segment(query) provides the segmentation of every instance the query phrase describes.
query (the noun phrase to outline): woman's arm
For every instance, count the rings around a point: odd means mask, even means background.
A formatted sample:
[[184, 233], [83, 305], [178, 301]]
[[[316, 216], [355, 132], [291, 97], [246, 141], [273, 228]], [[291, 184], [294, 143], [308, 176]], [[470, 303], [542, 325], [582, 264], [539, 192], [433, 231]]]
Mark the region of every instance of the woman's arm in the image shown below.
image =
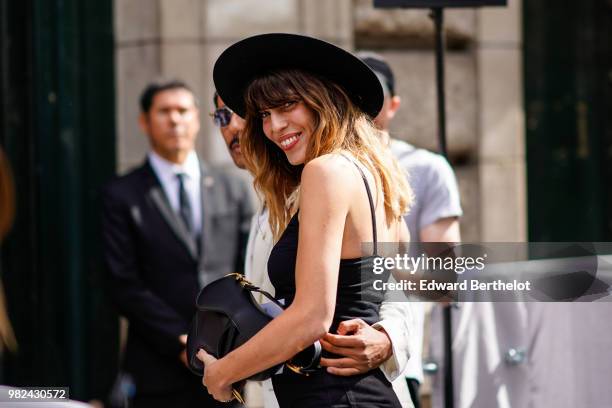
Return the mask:
[[351, 180], [357, 179], [339, 156], [323, 156], [309, 162], [303, 170], [301, 183], [299, 240], [296, 264], [296, 293], [293, 304], [245, 344], [221, 359], [206, 365], [204, 383], [212, 394], [222, 400], [228, 396], [229, 388], [232, 384], [279, 363], [286, 361], [324, 335], [331, 325], [335, 308], [338, 274], [345, 223], [349, 208], [351, 188]]

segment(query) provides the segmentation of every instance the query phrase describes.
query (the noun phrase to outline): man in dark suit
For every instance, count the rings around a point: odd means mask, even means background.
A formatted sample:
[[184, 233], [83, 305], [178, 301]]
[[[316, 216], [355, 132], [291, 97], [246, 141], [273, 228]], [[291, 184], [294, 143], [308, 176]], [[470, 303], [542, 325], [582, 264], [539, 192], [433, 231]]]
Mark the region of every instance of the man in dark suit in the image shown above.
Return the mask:
[[135, 387], [134, 407], [196, 407], [200, 408], [233, 405], [217, 403], [209, 396], [200, 379], [188, 371], [185, 350], [186, 334], [195, 311], [195, 300], [198, 290], [212, 280], [231, 272], [242, 272], [252, 210], [248, 188], [241, 180], [208, 166], [196, 156], [194, 148], [200, 125], [197, 103], [193, 93], [185, 83], [175, 80], [150, 84], [142, 93], [139, 123], [149, 140], [151, 149], [143, 165], [109, 183], [103, 191], [103, 229], [106, 261], [111, 277], [112, 295], [120, 311], [129, 321], [129, 331], [122, 369], [132, 377]]

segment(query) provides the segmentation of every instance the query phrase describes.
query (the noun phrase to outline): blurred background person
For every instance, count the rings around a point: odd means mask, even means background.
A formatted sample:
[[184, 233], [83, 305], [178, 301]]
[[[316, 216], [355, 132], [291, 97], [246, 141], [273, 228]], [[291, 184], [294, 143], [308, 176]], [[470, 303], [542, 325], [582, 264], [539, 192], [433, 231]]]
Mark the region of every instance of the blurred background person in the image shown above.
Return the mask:
[[[8, 233], [13, 223], [15, 214], [15, 193], [12, 173], [10, 164], [2, 148], [0, 146], [0, 246]], [[58, 408], [86, 408], [92, 406], [80, 402], [65, 400], [55, 400], [52, 402], [43, 402], [39, 400], [30, 399], [18, 400], [9, 398], [9, 390], [19, 390], [16, 388], [0, 385], [0, 407], [5, 406], [19, 406], [23, 408], [35, 408], [47, 405], [51, 405]], [[3, 286], [0, 278], [0, 358], [5, 350], [9, 352], [14, 353], [18, 351], [18, 345], [7, 313]]]
[[241, 180], [206, 164], [199, 158], [194, 149], [196, 138], [200, 128], [199, 112], [195, 95], [185, 82], [178, 80], [159, 80], [148, 85], [141, 94], [139, 125], [149, 140], [150, 150], [144, 163], [140, 167], [109, 183], [104, 191], [103, 233], [106, 261], [111, 277], [113, 297], [120, 311], [130, 322], [122, 369], [132, 377], [135, 385], [133, 407], [214, 407], [222, 405], [213, 400], [201, 386], [200, 378], [188, 371], [185, 350], [186, 335], [195, 311], [195, 299], [199, 289], [212, 280], [230, 273], [243, 271], [245, 249], [252, 212], [247, 186]]
[[[13, 180], [10, 165], [4, 151], [0, 147], [0, 246], [8, 233], [13, 223], [15, 212], [15, 196]], [[2, 280], [0, 278], [0, 356], [5, 348], [10, 352], [15, 352], [17, 349], [17, 343], [7, 312]]]

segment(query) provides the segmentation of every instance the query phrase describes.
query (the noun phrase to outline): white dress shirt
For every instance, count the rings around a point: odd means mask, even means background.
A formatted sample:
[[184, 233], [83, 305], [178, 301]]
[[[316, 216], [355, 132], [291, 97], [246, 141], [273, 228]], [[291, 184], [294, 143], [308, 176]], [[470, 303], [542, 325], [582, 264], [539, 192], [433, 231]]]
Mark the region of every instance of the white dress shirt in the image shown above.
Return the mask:
[[201, 187], [200, 179], [201, 177], [199, 160], [195, 151], [191, 151], [188, 155], [184, 163], [178, 164], [170, 162], [163, 158], [153, 151], [150, 151], [148, 155], [149, 161], [162, 186], [164, 192], [169, 201], [171, 207], [176, 214], [179, 214], [180, 207], [179, 196], [179, 181], [177, 175], [181, 173], [185, 175], [183, 181], [184, 187], [187, 193], [192, 211], [192, 217], [194, 229], [194, 235], [198, 235], [202, 228]]

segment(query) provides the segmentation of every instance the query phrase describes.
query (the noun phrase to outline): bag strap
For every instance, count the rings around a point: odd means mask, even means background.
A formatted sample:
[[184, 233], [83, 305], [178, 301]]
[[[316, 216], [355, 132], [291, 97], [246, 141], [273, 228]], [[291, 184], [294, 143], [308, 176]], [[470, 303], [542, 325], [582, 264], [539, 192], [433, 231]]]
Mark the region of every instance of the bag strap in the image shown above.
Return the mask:
[[307, 376], [317, 371], [320, 367], [320, 360], [322, 356], [322, 346], [319, 340], [316, 340], [311, 347], [312, 349], [312, 356], [310, 360], [304, 365], [299, 365], [294, 363], [293, 358], [284, 364], [295, 373]]
[[378, 256], [377, 245], [377, 233], [376, 222], [375, 207], [371, 190], [366, 176], [363, 170], [359, 164], [355, 160], [348, 156], [343, 153], [339, 154], [355, 165], [362, 177], [366, 190], [370, 209], [372, 226], [373, 240], [373, 256]]
[[[296, 373], [308, 376], [319, 368], [319, 364], [322, 353], [322, 347], [318, 339], [312, 346], [312, 356], [309, 361], [302, 365], [299, 365], [290, 360], [285, 363], [286, 366]], [[268, 292], [258, 287], [250, 282], [240, 273], [232, 273], [227, 275], [234, 277], [239, 284], [246, 290], [259, 293], [263, 295], [284, 310], [285, 306], [277, 300]]]
[[236, 273], [232, 273], [227, 276], [234, 276], [235, 278], [243, 288], [252, 292], [256, 292], [261, 294], [277, 305], [283, 309], [286, 307], [276, 299], [268, 292], [258, 287], [246, 279], [242, 274]]

